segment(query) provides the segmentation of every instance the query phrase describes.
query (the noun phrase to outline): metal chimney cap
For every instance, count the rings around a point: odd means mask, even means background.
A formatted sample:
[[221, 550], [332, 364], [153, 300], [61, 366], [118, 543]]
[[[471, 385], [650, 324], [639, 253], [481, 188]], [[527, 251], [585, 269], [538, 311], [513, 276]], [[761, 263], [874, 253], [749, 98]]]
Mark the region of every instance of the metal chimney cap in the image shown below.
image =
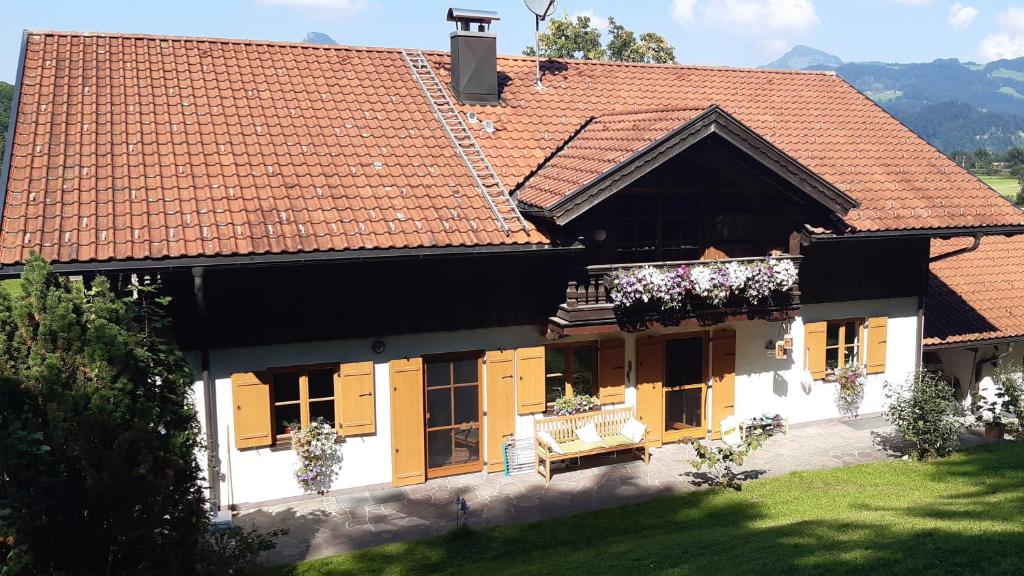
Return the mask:
[[490, 22], [500, 20], [498, 13], [493, 11], [456, 8], [449, 8], [447, 15], [447, 21], [453, 22], [464, 21], [479, 22], [489, 24]]

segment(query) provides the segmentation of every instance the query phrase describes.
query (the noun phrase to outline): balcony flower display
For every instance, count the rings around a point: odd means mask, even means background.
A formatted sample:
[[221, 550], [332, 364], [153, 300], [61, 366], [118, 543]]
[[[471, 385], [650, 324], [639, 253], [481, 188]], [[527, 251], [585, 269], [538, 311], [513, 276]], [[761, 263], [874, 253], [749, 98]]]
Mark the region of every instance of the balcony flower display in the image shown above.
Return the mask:
[[610, 296], [617, 307], [627, 307], [642, 303], [657, 303], [664, 309], [681, 308], [688, 299], [695, 299], [714, 306], [722, 306], [732, 298], [740, 298], [751, 304], [758, 304], [777, 294], [785, 293], [796, 283], [798, 275], [797, 267], [788, 259], [766, 258], [758, 260], [731, 261], [727, 263], [714, 262], [684, 265], [676, 269], [661, 269], [650, 266], [619, 269], [609, 275]]

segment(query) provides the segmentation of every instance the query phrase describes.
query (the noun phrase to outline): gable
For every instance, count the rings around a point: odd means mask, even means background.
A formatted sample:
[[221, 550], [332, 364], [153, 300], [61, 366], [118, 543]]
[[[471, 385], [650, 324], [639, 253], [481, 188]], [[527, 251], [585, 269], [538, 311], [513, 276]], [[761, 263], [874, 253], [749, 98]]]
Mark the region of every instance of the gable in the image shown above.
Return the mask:
[[532, 174], [526, 178], [517, 191], [518, 200], [544, 209], [557, 224], [565, 224], [589, 208], [637, 180], [692, 146], [713, 136], [723, 140], [738, 153], [755, 161], [782, 178], [810, 198], [839, 216], [845, 216], [857, 203], [828, 182], [811, 172], [747, 128], [717, 105], [700, 111], [684, 108], [613, 114], [588, 120], [580, 129]]

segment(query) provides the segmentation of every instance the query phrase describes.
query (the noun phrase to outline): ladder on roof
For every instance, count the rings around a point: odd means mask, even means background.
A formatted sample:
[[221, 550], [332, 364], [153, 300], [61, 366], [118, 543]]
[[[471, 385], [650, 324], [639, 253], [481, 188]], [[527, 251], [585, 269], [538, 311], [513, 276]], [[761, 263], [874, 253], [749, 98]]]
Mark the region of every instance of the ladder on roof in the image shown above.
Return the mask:
[[527, 223], [512, 200], [509, 194], [466, 125], [421, 51], [417, 49], [402, 49], [402, 55], [431, 105], [434, 113], [469, 170], [476, 184], [496, 218], [503, 232], [507, 235], [511, 234], [513, 226], [517, 225], [524, 231], [528, 230]]

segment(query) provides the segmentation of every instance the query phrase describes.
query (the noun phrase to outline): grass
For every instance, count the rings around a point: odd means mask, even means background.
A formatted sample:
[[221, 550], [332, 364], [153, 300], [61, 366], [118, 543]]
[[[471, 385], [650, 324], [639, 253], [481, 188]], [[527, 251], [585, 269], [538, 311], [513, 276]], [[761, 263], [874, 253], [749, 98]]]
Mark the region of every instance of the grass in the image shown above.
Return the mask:
[[1005, 197], [1012, 200], [1015, 198], [1020, 188], [1019, 184], [1016, 178], [1003, 176], [990, 176], [980, 175], [979, 178], [988, 185]]
[[259, 572], [264, 576], [389, 575], [439, 574], [495, 576], [517, 574], [637, 575], [732, 574], [855, 574], [920, 575], [924, 574], [1019, 575], [1024, 569], [1024, 442], [974, 449], [943, 460], [924, 463], [896, 460], [824, 471], [803, 472], [747, 483], [741, 492], [705, 491], [536, 523], [504, 526], [470, 533], [389, 545]]

